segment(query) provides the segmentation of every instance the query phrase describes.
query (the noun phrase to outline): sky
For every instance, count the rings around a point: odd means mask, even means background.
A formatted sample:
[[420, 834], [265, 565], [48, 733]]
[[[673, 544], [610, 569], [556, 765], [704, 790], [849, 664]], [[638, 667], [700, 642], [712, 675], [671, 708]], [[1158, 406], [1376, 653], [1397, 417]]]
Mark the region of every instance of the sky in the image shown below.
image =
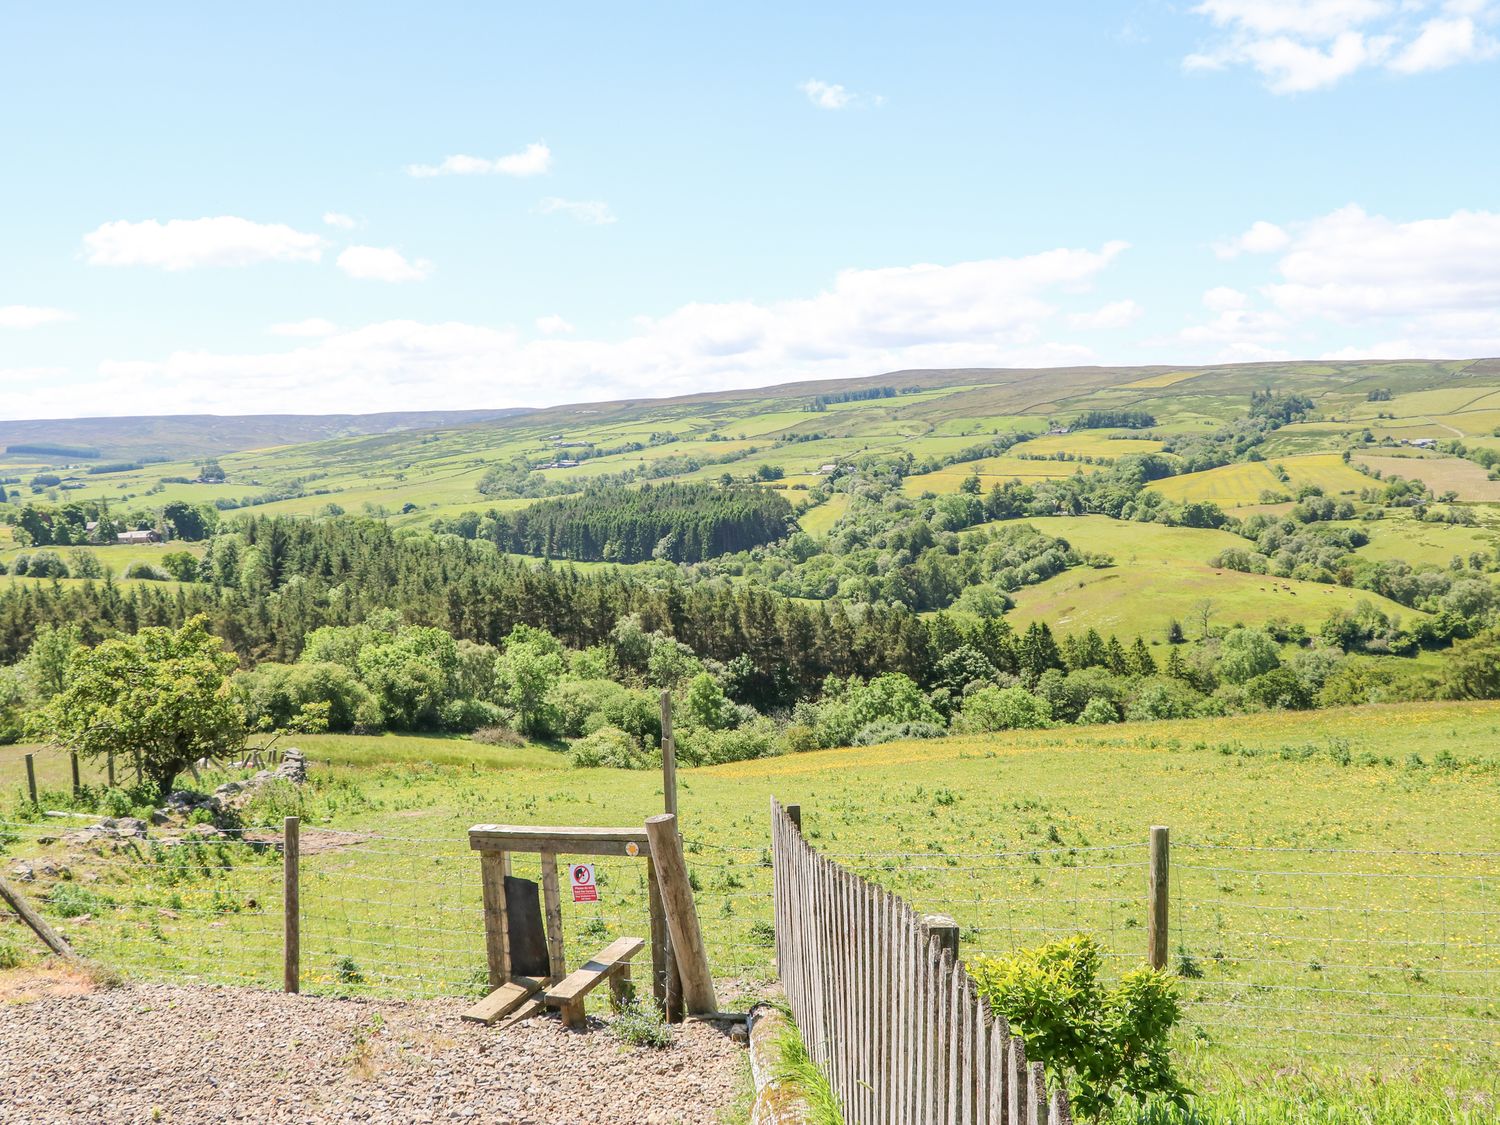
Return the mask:
[[1053, 0], [1047, 3], [678, 3], [46, 4], [0, 1], [0, 419], [179, 413], [315, 413], [501, 407], [678, 394], [925, 367], [1130, 364], [1373, 357], [1461, 358], [1500, 355], [1500, 0]]

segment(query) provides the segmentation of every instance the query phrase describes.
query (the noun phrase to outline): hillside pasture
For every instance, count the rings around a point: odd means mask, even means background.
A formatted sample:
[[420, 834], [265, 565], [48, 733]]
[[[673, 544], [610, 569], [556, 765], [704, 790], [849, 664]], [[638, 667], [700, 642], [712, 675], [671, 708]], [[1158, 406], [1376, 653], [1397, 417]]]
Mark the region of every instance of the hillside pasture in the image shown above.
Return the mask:
[[1176, 619], [1194, 636], [1204, 603], [1210, 605], [1212, 626], [1259, 625], [1275, 620], [1315, 628], [1336, 610], [1353, 611], [1360, 602], [1369, 602], [1389, 615], [1408, 621], [1423, 614], [1367, 591], [1210, 567], [1204, 562], [1179, 561], [1166, 563], [1144, 556], [1138, 561], [1120, 561], [1105, 569], [1073, 569], [1013, 593], [1016, 607], [1007, 617], [1018, 627], [1041, 620], [1058, 632], [1075, 632], [1090, 627], [1128, 637], [1164, 638], [1169, 623]]
[[1399, 476], [1408, 479], [1420, 480], [1439, 496], [1450, 491], [1455, 492], [1459, 500], [1467, 502], [1500, 502], [1500, 481], [1489, 480], [1487, 471], [1481, 466], [1465, 459], [1443, 456], [1402, 456], [1360, 455], [1356, 459], [1369, 469], [1378, 471], [1385, 477]]
[[[1481, 844], [1500, 833], [1500, 703], [1410, 705], [1004, 733], [816, 752], [681, 771], [680, 814], [708, 949], [721, 989], [755, 989], [772, 976], [767, 813], [771, 798], [801, 804], [805, 833], [817, 848], [924, 909], [955, 916], [965, 958], [1003, 952], [1081, 930], [1101, 940], [1110, 977], [1141, 962], [1145, 952], [1147, 828], [1167, 824], [1173, 837], [1172, 956], [1188, 1001], [1178, 1052], [1196, 1089], [1272, 1121], [1288, 1092], [1339, 1074], [1444, 1102], [1444, 1085], [1496, 1097], [1497, 1017], [1489, 1003], [1500, 964], [1489, 930], [1495, 862]], [[315, 736], [297, 740], [309, 753], [312, 780], [296, 806], [303, 818], [304, 989], [360, 995], [441, 995], [457, 1006], [484, 990], [478, 868], [464, 837], [472, 823], [633, 824], [661, 809], [657, 773], [568, 768], [565, 756], [533, 747], [490, 748], [453, 738]], [[229, 865], [164, 882], [103, 859], [76, 857], [97, 905], [92, 917], [58, 919], [80, 950], [137, 978], [230, 980], [274, 988], [279, 978], [275, 855], [246, 862], [231, 848]], [[600, 902], [562, 905], [572, 962], [646, 920], [639, 863], [599, 859]], [[0, 751], [0, 793], [13, 799], [24, 779], [20, 747]], [[48, 826], [21, 825], [7, 839], [7, 863], [45, 847], [34, 841]], [[41, 751], [43, 788], [66, 785], [66, 758]], [[1280, 1072], [1282, 1089], [1257, 1094], [1262, 1076]], [[517, 874], [535, 876], [535, 859], [518, 857]], [[45, 880], [29, 890], [48, 909]], [[327, 847], [329, 828], [352, 834]]]

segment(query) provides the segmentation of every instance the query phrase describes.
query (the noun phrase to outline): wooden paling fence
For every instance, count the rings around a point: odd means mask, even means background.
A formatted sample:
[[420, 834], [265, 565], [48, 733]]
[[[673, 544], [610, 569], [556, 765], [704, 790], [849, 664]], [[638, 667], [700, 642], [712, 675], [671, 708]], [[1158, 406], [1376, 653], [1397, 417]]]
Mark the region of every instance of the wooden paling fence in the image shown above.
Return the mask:
[[820, 855], [802, 836], [798, 815], [772, 801], [775, 933], [778, 970], [793, 1014], [812, 1058], [822, 1067], [843, 1103], [846, 1125], [1063, 1125], [1072, 1121], [1065, 1090], [1048, 1090], [1041, 1064], [1027, 1062], [1023, 1042], [1011, 1035], [1004, 1019], [992, 1013], [956, 955], [956, 928], [933, 928], [903, 900]]

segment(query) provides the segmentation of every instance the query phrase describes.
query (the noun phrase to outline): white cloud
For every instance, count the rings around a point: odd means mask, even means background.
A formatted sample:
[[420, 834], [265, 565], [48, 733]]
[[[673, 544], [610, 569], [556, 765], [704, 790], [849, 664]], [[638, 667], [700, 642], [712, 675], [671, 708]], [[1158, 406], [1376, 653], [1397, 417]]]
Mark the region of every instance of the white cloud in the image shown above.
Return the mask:
[[342, 229], [352, 229], [358, 224], [353, 217], [342, 213], [329, 211], [322, 216], [322, 221], [327, 225]]
[[1244, 232], [1235, 238], [1215, 245], [1214, 250], [1217, 256], [1223, 259], [1233, 258], [1242, 253], [1260, 254], [1273, 252], [1285, 247], [1289, 240], [1289, 236], [1281, 227], [1266, 221], [1256, 221]]
[[1018, 366], [1096, 362], [1090, 349], [1049, 339], [1049, 329], [1064, 327], [1056, 302], [1090, 288], [1126, 246], [1114, 241], [1094, 250], [1059, 249], [1022, 257], [842, 271], [822, 293], [776, 302], [689, 303], [659, 317], [639, 317], [630, 333], [621, 339], [523, 338], [515, 331], [471, 324], [391, 321], [343, 331], [278, 352], [236, 355], [184, 350], [160, 360], [106, 361], [93, 384], [19, 396], [0, 389], [0, 416], [21, 409], [32, 417], [46, 410], [76, 413], [81, 400], [95, 413], [237, 411], [262, 411], [284, 404], [310, 411], [401, 408], [531, 405], [760, 386], [780, 381], [857, 376], [915, 367]]
[[396, 249], [367, 246], [352, 246], [341, 252], [337, 260], [338, 267], [351, 277], [395, 283], [425, 280], [432, 271], [432, 264], [425, 260], [410, 261]]
[[1080, 330], [1094, 330], [1123, 328], [1134, 322], [1144, 311], [1134, 300], [1125, 299], [1108, 303], [1090, 312], [1071, 314], [1068, 319], [1070, 327]]
[[83, 237], [89, 264], [109, 266], [147, 266], [173, 271], [202, 267], [239, 267], [265, 262], [318, 262], [327, 244], [319, 235], [300, 232], [285, 224], [259, 223], [232, 215], [190, 220], [109, 221]]
[[1500, 305], [1500, 212], [1458, 211], [1444, 218], [1400, 222], [1368, 213], [1354, 204], [1300, 225], [1278, 268], [1284, 280], [1266, 290], [1277, 306], [1294, 315], [1326, 317], [1348, 323], [1388, 317], [1491, 310]]
[[1183, 59], [1187, 70], [1218, 69], [1239, 65], [1252, 67], [1274, 93], [1294, 93], [1326, 88], [1363, 69], [1377, 66], [1406, 75], [1495, 56], [1497, 44], [1483, 26], [1494, 21], [1490, 0], [1451, 0], [1440, 4], [1432, 0], [1204, 0], [1191, 10], [1209, 20], [1219, 34], [1202, 49]]
[[838, 110], [858, 108], [878, 107], [884, 104], [885, 99], [882, 95], [858, 93], [850, 90], [841, 84], [831, 83], [816, 79], [808, 79], [800, 84], [799, 88], [813, 105], [826, 110]]
[[459, 154], [447, 156], [439, 165], [407, 165], [407, 174], [417, 178], [428, 178], [446, 175], [490, 175], [497, 174], [515, 177], [529, 177], [544, 174], [550, 170], [552, 161], [551, 149], [545, 143], [535, 142], [518, 152], [492, 159]]
[[1219, 312], [1242, 309], [1248, 306], [1249, 300], [1248, 296], [1243, 292], [1230, 287], [1219, 286], [1208, 290], [1203, 294], [1203, 304], [1212, 311]]
[[537, 330], [546, 335], [557, 335], [570, 333], [574, 332], [574, 326], [561, 315], [553, 314], [537, 318], [535, 323]]
[[[1225, 286], [1208, 290], [1203, 302], [1214, 315], [1208, 322], [1182, 329], [1175, 340], [1217, 350], [1200, 353], [1206, 358], [1267, 358], [1272, 353], [1326, 354], [1333, 358], [1398, 357], [1457, 358], [1500, 354], [1500, 213], [1463, 210], [1438, 218], [1399, 222], [1352, 204], [1328, 214], [1280, 228], [1286, 239], [1275, 265], [1275, 278], [1260, 286], [1255, 295]], [[1332, 346], [1309, 343], [1330, 336], [1349, 342]]]
[[546, 197], [538, 204], [538, 209], [542, 214], [562, 213], [582, 223], [594, 225], [605, 225], [615, 223], [617, 219], [608, 203], [603, 201], [577, 201], [554, 197]]
[[1478, 61], [1495, 57], [1500, 48], [1500, 43], [1479, 29], [1471, 16], [1461, 15], [1433, 19], [1424, 24], [1418, 37], [1401, 50], [1390, 62], [1391, 69], [1407, 74], [1439, 69], [1469, 61]]
[[293, 322], [284, 322], [271, 325], [267, 330], [270, 335], [288, 337], [311, 338], [329, 336], [338, 331], [338, 326], [327, 319], [315, 317]]
[[75, 319], [75, 315], [63, 309], [39, 306], [18, 305], [0, 306], [0, 328], [28, 329]]

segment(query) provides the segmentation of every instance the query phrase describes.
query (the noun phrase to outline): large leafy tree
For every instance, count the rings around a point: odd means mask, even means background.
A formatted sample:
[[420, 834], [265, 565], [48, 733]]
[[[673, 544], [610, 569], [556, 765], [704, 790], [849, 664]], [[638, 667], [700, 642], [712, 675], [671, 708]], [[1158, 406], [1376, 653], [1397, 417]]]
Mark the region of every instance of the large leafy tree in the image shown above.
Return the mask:
[[199, 758], [227, 755], [244, 748], [245, 726], [242, 711], [230, 692], [229, 679], [238, 662], [208, 630], [206, 617], [196, 616], [177, 629], [146, 627], [133, 636], [106, 640], [94, 648], [76, 650], [68, 666], [67, 684], [33, 719], [34, 732], [89, 759], [113, 754], [118, 760], [133, 761], [161, 795], [170, 791], [178, 774]]

